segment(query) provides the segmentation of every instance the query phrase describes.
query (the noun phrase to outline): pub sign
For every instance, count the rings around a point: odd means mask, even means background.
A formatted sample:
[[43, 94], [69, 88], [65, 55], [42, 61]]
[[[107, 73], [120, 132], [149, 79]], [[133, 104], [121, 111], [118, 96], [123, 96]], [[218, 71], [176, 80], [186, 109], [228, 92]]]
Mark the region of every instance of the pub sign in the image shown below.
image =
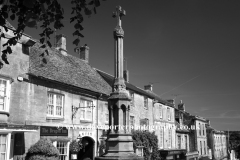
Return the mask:
[[68, 136], [68, 129], [65, 127], [60, 127], [62, 128], [51, 126], [52, 127], [48, 126], [40, 126], [40, 136]]

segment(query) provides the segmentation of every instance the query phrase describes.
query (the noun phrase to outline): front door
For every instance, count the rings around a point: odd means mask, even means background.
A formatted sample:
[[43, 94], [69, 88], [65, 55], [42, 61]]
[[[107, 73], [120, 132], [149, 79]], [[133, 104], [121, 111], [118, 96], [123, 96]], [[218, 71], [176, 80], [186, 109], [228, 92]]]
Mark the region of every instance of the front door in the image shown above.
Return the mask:
[[94, 158], [94, 142], [92, 138], [88, 137], [83, 137], [82, 139], [83, 147], [78, 153], [78, 160], [93, 160]]

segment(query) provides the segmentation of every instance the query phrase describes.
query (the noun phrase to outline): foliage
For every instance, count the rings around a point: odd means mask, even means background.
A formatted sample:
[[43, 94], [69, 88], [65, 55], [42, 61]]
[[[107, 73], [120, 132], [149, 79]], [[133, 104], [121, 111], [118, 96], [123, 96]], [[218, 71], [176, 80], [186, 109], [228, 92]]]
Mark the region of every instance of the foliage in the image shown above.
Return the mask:
[[240, 158], [240, 132], [238, 131], [229, 131], [229, 149], [231, 150], [235, 150], [235, 151], [237, 154], [237, 158]]
[[[153, 160], [160, 159], [160, 155], [158, 151], [158, 140], [156, 134], [155, 136], [155, 132], [144, 131], [136, 130], [137, 131], [132, 131], [132, 135], [134, 148], [136, 148], [138, 146], [144, 146], [143, 151], [144, 155], [144, 159], [147, 160], [149, 159], [147, 158], [151, 155], [151, 160]], [[152, 153], [150, 153], [150, 152], [149, 148], [152, 147]]]
[[53, 146], [53, 145], [50, 140], [44, 139], [40, 139], [39, 141], [30, 147], [26, 155], [26, 160], [58, 160], [59, 154], [59, 152], [57, 148]]
[[82, 148], [82, 143], [75, 140], [73, 140], [70, 144], [69, 149], [71, 153], [75, 153], [79, 152]]
[[[64, 10], [58, 0], [0, 0], [0, 26], [4, 26], [3, 27], [7, 33], [8, 29], [6, 25], [6, 21], [9, 17], [12, 20], [18, 20], [18, 25], [14, 33], [15, 36], [9, 39], [3, 46], [7, 47], [2, 51], [2, 55], [0, 61], [0, 66], [3, 66], [5, 62], [5, 64], [9, 64], [7, 57], [7, 55], [12, 53], [11, 46], [14, 46], [21, 37], [26, 27], [35, 28], [39, 26], [42, 28], [42, 33], [38, 34], [41, 36], [40, 41], [43, 44], [41, 48], [46, 48], [46, 45], [51, 48], [50, 37], [54, 32], [56, 30], [60, 29], [65, 26], [61, 22], [64, 17]], [[78, 45], [80, 41], [80, 38], [85, 37], [80, 33], [84, 29], [82, 23], [84, 19], [83, 16], [85, 15], [89, 16], [93, 13], [97, 14], [96, 13], [96, 7], [100, 6], [100, 0], [71, 0], [72, 8], [72, 13], [71, 11], [72, 16], [70, 19], [70, 23], [74, 23], [74, 29], [73, 36], [77, 37], [73, 42], [73, 44]], [[1, 33], [0, 37], [5, 37], [5, 35], [1, 30], [0, 32]]]

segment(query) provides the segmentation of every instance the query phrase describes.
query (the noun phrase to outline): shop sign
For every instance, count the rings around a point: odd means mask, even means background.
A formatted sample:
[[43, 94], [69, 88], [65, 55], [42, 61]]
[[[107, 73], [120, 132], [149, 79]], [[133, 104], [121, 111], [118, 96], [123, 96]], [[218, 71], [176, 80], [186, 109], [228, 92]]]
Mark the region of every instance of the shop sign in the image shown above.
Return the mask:
[[91, 132], [79, 132], [79, 133], [82, 137], [87, 136], [92, 137], [93, 135], [93, 133]]
[[68, 136], [68, 130], [66, 127], [62, 127], [60, 128], [56, 127], [52, 126], [54, 127], [46, 126], [40, 126], [40, 136]]

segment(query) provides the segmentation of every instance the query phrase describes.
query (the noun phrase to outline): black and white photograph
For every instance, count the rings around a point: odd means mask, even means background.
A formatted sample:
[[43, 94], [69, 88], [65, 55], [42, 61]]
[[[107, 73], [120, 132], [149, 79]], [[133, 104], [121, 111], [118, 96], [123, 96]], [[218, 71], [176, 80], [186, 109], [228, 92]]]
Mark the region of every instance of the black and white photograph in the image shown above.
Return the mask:
[[0, 160], [240, 160], [240, 155], [240, 47], [240, 0], [0, 0]]

